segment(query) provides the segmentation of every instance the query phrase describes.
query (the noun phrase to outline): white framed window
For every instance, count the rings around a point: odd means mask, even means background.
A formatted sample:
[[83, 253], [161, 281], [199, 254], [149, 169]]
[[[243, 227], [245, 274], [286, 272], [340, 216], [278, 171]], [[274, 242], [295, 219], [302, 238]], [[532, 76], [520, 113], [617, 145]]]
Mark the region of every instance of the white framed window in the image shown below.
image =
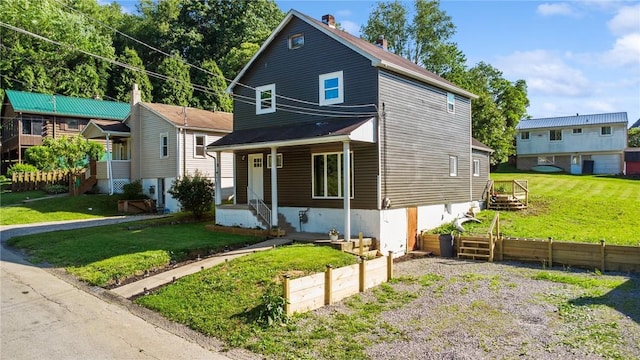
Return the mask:
[[319, 75], [319, 105], [328, 105], [341, 103], [344, 101], [343, 78], [343, 71], [339, 71], [330, 73]]
[[276, 94], [275, 83], [267, 85], [256, 87], [256, 96], [255, 100], [256, 108], [256, 114], [261, 114], [272, 113], [276, 111]]
[[304, 46], [304, 42], [305, 38], [304, 39], [304, 34], [300, 33], [289, 36], [288, 42], [289, 48], [290, 49], [296, 49], [301, 47]]
[[555, 159], [554, 156], [538, 156], [537, 159], [537, 164], [540, 165], [551, 165], [555, 163]]
[[[282, 153], [277, 153], [276, 158], [277, 169], [278, 168], [282, 168], [283, 166], [283, 158]], [[268, 154], [267, 157], [267, 168], [270, 169], [271, 167], [272, 158], [271, 154]]]
[[166, 158], [169, 156], [168, 147], [169, 149], [168, 138], [168, 133], [164, 133], [160, 134], [160, 157], [162, 158]]
[[[336, 199], [344, 197], [343, 190], [344, 177], [343, 176], [343, 163], [344, 159], [343, 152], [336, 152], [332, 153], [318, 153], [312, 155], [312, 198], [334, 198]], [[353, 199], [353, 153], [351, 153], [350, 176], [350, 195]]]
[[206, 136], [204, 135], [194, 134], [194, 157], [198, 158], [202, 158], [206, 157], [205, 146]]
[[582, 128], [573, 128], [572, 130], [572, 134], [576, 134], [577, 135], [582, 134]]
[[549, 130], [549, 140], [552, 141], [561, 141], [562, 139], [562, 130], [553, 129], [555, 130]]
[[601, 135], [610, 135], [612, 134], [610, 126], [605, 126], [601, 127]]
[[449, 156], [449, 164], [450, 176], [457, 176], [458, 172], [458, 158], [455, 156]]
[[530, 139], [530, 135], [529, 131], [522, 131], [520, 134], [520, 139], [523, 140], [528, 140]]
[[480, 160], [476, 159], [474, 159], [473, 162], [473, 176], [480, 176]]
[[452, 93], [447, 93], [447, 111], [450, 113], [455, 113], [455, 95]]

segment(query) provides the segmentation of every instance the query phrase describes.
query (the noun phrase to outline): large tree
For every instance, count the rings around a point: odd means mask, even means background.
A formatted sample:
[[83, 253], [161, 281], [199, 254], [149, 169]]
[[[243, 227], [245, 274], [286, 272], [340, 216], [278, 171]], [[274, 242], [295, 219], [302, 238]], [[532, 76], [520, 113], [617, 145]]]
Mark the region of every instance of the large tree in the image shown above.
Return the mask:
[[130, 101], [133, 84], [137, 84], [141, 92], [142, 101], [152, 101], [152, 87], [151, 82], [145, 70], [145, 66], [135, 50], [131, 48], [126, 47], [123, 53], [118, 57], [118, 61], [131, 67], [116, 67], [113, 72], [111, 78], [111, 91], [116, 99], [121, 101], [128, 102]]
[[154, 97], [155, 101], [166, 104], [185, 106], [191, 105], [193, 94], [193, 86], [190, 78], [189, 67], [179, 55], [174, 52], [173, 56], [164, 58], [158, 69], [159, 73], [164, 76], [163, 79], [157, 79], [154, 85]]
[[229, 94], [226, 93], [227, 83], [221, 71], [214, 60], [206, 60], [201, 66], [206, 72], [201, 71], [196, 74], [195, 82], [198, 86], [202, 86], [203, 90], [196, 94], [194, 98], [197, 102], [196, 107], [208, 110], [215, 110], [229, 112], [233, 110], [232, 100]]
[[640, 127], [635, 127], [637, 128], [632, 128], [628, 130], [628, 146], [631, 147], [640, 147]]

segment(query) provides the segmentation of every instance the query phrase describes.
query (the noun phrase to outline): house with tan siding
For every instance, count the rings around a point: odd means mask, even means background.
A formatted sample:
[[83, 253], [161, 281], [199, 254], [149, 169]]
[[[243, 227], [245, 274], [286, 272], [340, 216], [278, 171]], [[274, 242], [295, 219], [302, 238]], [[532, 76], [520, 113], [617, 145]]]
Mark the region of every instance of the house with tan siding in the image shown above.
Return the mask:
[[401, 57], [387, 51], [384, 37], [372, 44], [336, 28], [333, 16], [327, 14], [321, 22], [292, 9], [228, 88], [234, 99], [233, 132], [210, 144], [207, 150], [212, 154], [233, 153], [236, 176], [234, 205], [224, 205], [216, 198], [216, 221], [222, 225], [249, 227], [280, 227], [299, 232], [326, 233], [331, 228], [337, 228], [344, 239], [357, 238], [359, 232], [376, 239], [380, 251], [400, 256], [416, 247], [416, 237], [420, 230], [433, 228], [458, 217], [478, 205], [489, 176], [489, 155], [492, 150], [478, 142], [472, 142], [471, 123], [471, 101], [477, 96]]
[[[232, 114], [225, 112], [214, 112], [188, 107], [154, 103], [140, 102], [140, 91], [134, 86], [130, 113], [123, 122], [105, 121], [91, 121], [82, 133], [86, 138], [102, 138], [107, 140], [110, 158], [97, 164], [98, 186], [101, 192], [117, 193], [122, 191], [122, 186], [133, 181], [140, 180], [145, 194], [156, 201], [157, 206], [171, 212], [180, 210], [180, 204], [167, 192], [177, 178], [191, 174], [198, 170], [217, 182], [218, 195], [223, 198], [233, 195], [233, 154], [226, 153], [216, 157], [206, 153], [206, 145], [231, 132], [233, 120]], [[215, 168], [219, 169], [220, 179], [214, 179]]]

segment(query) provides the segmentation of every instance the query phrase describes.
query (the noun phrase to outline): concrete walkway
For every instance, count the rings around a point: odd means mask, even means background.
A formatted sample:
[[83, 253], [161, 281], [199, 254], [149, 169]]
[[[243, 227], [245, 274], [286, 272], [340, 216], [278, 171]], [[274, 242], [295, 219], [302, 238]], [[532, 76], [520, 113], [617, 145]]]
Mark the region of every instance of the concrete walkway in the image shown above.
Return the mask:
[[292, 240], [281, 238], [274, 238], [237, 250], [231, 251], [188, 264], [177, 268], [144, 278], [138, 281], [121, 286], [110, 291], [125, 298], [129, 298], [135, 295], [141, 294], [148, 290], [170, 283], [174, 280], [214, 266], [229, 260], [259, 251], [263, 251], [271, 249], [275, 247], [292, 243]]

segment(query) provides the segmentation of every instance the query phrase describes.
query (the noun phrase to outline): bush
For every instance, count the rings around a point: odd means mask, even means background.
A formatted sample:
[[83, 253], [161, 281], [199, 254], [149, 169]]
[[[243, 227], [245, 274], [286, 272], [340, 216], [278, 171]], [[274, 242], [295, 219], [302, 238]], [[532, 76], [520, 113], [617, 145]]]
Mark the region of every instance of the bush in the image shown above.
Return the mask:
[[177, 179], [173, 182], [172, 186], [168, 191], [171, 195], [179, 201], [183, 209], [192, 213], [196, 219], [202, 218], [205, 213], [211, 210], [213, 203], [215, 188], [213, 182], [207, 178], [197, 169], [193, 176], [188, 175]]
[[14, 173], [25, 173], [38, 172], [39, 170], [38, 168], [33, 165], [29, 164], [22, 163], [18, 163], [13, 165], [9, 167], [7, 172], [7, 176], [11, 177]]
[[44, 191], [49, 194], [56, 194], [67, 193], [68, 191], [68, 186], [63, 185], [59, 184], [49, 184], [44, 187]]
[[123, 187], [124, 199], [129, 200], [135, 200], [148, 198], [142, 193], [143, 190], [142, 185], [140, 180], [137, 180], [133, 182], [128, 184], [123, 185]]

